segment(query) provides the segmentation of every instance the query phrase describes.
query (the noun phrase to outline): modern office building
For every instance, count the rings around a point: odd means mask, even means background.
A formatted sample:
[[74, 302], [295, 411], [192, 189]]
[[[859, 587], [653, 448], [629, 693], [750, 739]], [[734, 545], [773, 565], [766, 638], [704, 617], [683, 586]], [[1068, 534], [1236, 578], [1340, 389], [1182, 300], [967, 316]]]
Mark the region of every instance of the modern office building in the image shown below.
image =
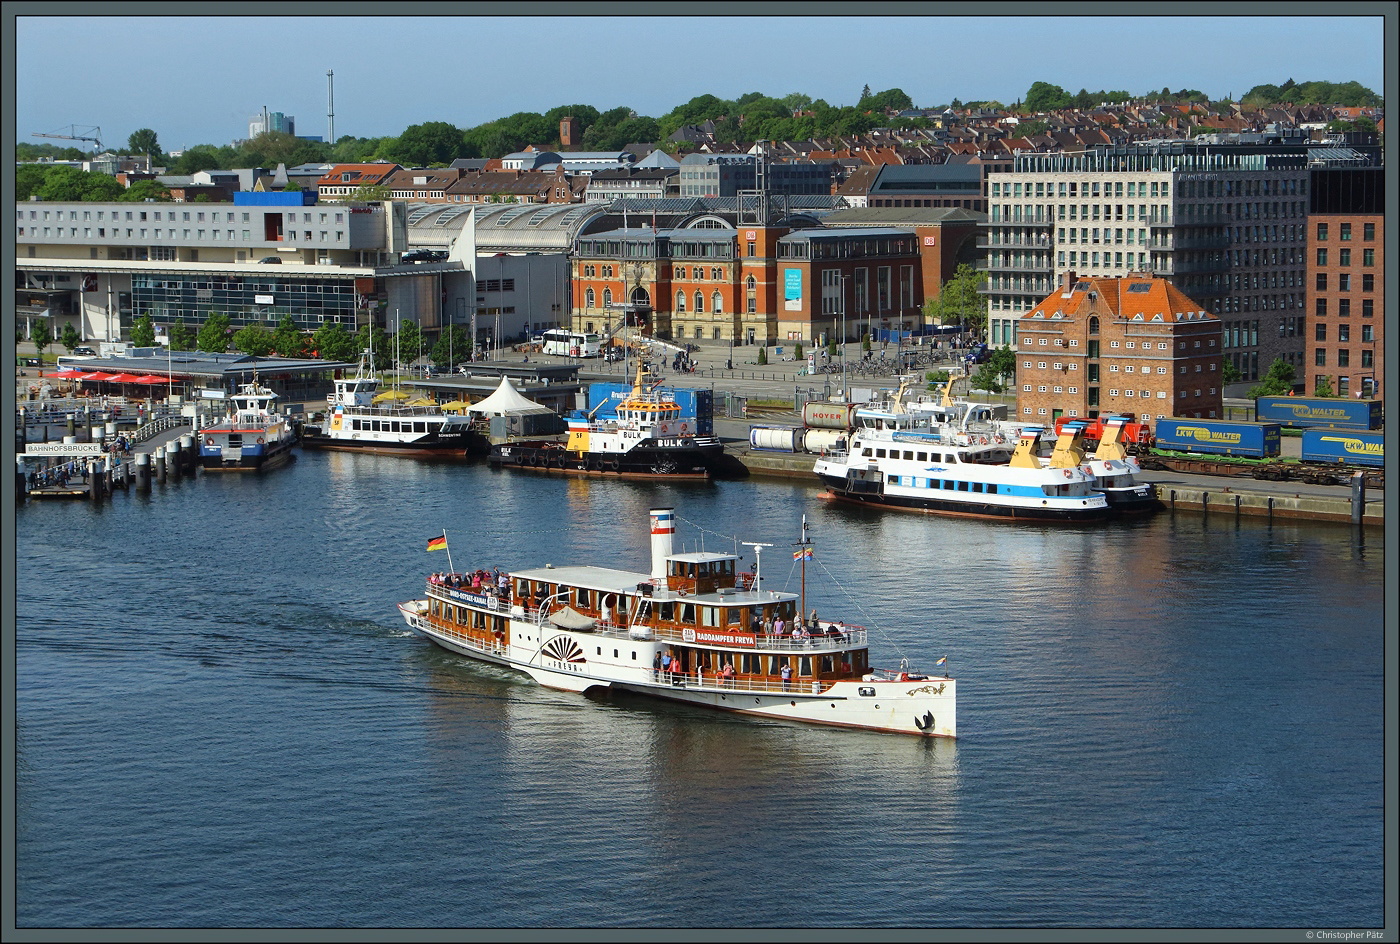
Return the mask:
[[287, 314], [305, 331], [333, 321], [353, 330], [370, 323], [389, 328], [400, 319], [417, 319], [426, 331], [438, 329], [442, 312], [457, 312], [456, 298], [474, 302], [471, 268], [476, 252], [469, 239], [453, 246], [448, 260], [429, 266], [398, 265], [399, 256], [409, 248], [405, 206], [393, 203], [304, 205], [310, 193], [239, 193], [235, 204], [47, 202], [35, 199], [17, 203], [16, 309], [21, 325], [44, 317], [56, 337], [66, 323], [73, 323], [83, 339], [114, 341], [127, 336], [134, 320], [149, 313], [159, 325], [181, 323], [197, 329], [214, 311], [229, 316], [233, 329], [249, 324], [274, 324]]
[[1313, 172], [1307, 239], [1307, 293], [1309, 359], [1297, 376], [1306, 393], [1328, 392], [1343, 397], [1372, 399], [1382, 397], [1384, 354], [1384, 168], [1380, 167], [1323, 169]]
[[1110, 277], [1081, 276], [1071, 270], [1063, 273], [1058, 287], [1020, 318], [1016, 357], [1017, 413], [1019, 420], [1052, 423], [1058, 415], [1093, 417], [1103, 413], [1130, 414], [1144, 423], [1171, 416], [1210, 418], [1222, 417], [1221, 321], [1164, 279], [1143, 272]]
[[1016, 328], [1057, 282], [1057, 274], [1071, 270], [1095, 278], [1147, 274], [1163, 277], [1223, 323], [1230, 342], [1225, 351], [1246, 381], [1258, 380], [1277, 356], [1301, 368], [1303, 361], [1304, 282], [1310, 158], [1303, 148], [1281, 153], [1262, 148], [1176, 146], [1127, 146], [1070, 154], [1017, 156], [1010, 172], [989, 175], [990, 209], [985, 238], [989, 336], [991, 345], [1017, 344]]

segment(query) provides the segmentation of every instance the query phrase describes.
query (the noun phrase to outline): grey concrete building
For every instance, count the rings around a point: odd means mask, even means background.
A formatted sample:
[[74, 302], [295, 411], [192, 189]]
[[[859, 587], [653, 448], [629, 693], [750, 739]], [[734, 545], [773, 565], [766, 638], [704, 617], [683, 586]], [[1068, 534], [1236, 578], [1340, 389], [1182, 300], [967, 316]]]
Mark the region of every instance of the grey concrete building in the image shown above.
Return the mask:
[[989, 174], [989, 216], [983, 243], [990, 344], [1015, 344], [1015, 322], [1052, 291], [1059, 274], [1070, 270], [1095, 278], [1147, 273], [1164, 278], [1219, 319], [1234, 348], [1225, 351], [1247, 380], [1257, 380], [1277, 356], [1301, 368], [1303, 362], [1304, 278], [1309, 176], [1307, 154], [1177, 145], [1171, 148], [1109, 148], [1072, 155], [1017, 156], [1011, 172]]

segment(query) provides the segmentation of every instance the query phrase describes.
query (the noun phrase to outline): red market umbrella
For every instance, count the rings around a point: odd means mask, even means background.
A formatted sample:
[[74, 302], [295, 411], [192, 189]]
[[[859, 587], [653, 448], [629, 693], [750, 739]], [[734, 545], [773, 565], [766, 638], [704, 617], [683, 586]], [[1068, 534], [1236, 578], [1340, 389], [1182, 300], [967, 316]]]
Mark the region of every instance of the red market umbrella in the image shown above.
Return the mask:
[[112, 380], [115, 375], [108, 374], [98, 371], [81, 375], [81, 380], [104, 381]]
[[169, 378], [153, 375], [144, 375], [134, 379], [130, 382], [146, 385], [167, 384], [174, 382]]
[[123, 373], [107, 376], [105, 379], [114, 383], [138, 383], [142, 381], [135, 375]]
[[84, 372], [70, 368], [49, 373], [43, 376], [64, 379], [71, 379], [80, 378], [85, 376]]

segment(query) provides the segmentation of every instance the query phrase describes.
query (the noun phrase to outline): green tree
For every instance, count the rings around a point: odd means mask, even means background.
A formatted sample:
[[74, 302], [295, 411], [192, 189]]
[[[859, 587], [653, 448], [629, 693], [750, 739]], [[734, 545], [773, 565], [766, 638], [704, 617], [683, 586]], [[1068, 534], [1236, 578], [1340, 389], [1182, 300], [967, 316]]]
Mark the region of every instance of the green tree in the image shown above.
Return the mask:
[[447, 164], [463, 155], [465, 144], [462, 130], [446, 122], [432, 121], [407, 127], [398, 137], [392, 151], [394, 162], [414, 167], [423, 167], [433, 163]]
[[1028, 112], [1036, 113], [1067, 108], [1071, 106], [1072, 98], [1062, 87], [1041, 81], [1037, 81], [1031, 85], [1024, 98], [1023, 109]]
[[360, 355], [357, 337], [346, 330], [339, 322], [327, 322], [318, 327], [312, 336], [311, 342], [315, 356], [325, 360], [338, 361], [356, 361]]
[[384, 201], [390, 199], [390, 191], [386, 186], [365, 184], [358, 187], [350, 193], [337, 198], [333, 198], [345, 203], [358, 202], [369, 202]]
[[1242, 381], [1242, 374], [1229, 357], [1222, 357], [1222, 384], [1227, 386]]
[[37, 193], [43, 200], [59, 202], [98, 201], [116, 201], [125, 189], [112, 177], [105, 174], [85, 172], [72, 167], [61, 166], [50, 169]]
[[41, 359], [45, 349], [51, 342], [51, 332], [48, 318], [38, 317], [31, 323], [30, 334], [30, 339]]
[[150, 163], [152, 156], [159, 156], [161, 153], [156, 132], [148, 128], [142, 128], [131, 133], [128, 140], [128, 149], [130, 153], [145, 155]]
[[766, 351], [766, 346], [761, 346], [756, 359], [757, 364], [761, 366], [767, 365], [769, 363]]
[[1335, 396], [1331, 383], [1331, 377], [1328, 375], [1318, 375], [1315, 382], [1315, 387], [1312, 395], [1315, 397], [1330, 398]]
[[994, 393], [1003, 393], [1005, 388], [998, 374], [988, 361], [980, 364], [977, 371], [970, 379], [970, 385], [972, 389], [985, 390]]
[[297, 327], [295, 321], [290, 314], [285, 314], [280, 318], [276, 328], [272, 333], [272, 345], [275, 352], [284, 357], [297, 357], [302, 356], [306, 340], [305, 336]]
[[232, 337], [233, 346], [237, 350], [255, 356], [267, 356], [274, 352], [272, 333], [259, 324], [249, 324], [235, 332]]
[[36, 195], [44, 183], [47, 176], [48, 168], [43, 165], [35, 164], [21, 164], [16, 167], [15, 175], [16, 201], [27, 201], [31, 195]]
[[434, 365], [441, 369], [454, 370], [459, 363], [467, 360], [471, 352], [471, 348], [466, 329], [460, 324], [452, 324], [439, 333], [430, 355]]
[[802, 344], [799, 342], [794, 344], [794, 357], [795, 361], [800, 362], [803, 360], [804, 354], [804, 349]]
[[381, 370], [393, 361], [391, 338], [385, 331], [377, 326], [366, 325], [356, 334], [355, 339], [356, 346], [359, 351], [373, 350], [373, 359], [377, 369]]
[[148, 179], [136, 181], [129, 186], [116, 199], [120, 202], [145, 202], [149, 200], [164, 202], [171, 202], [171, 196], [168, 189], [157, 181]]
[[224, 353], [228, 347], [228, 334], [230, 326], [230, 320], [228, 316], [218, 312], [211, 312], [199, 329], [196, 340], [196, 350], [207, 353]]
[[1004, 344], [1002, 347], [992, 350], [983, 366], [991, 370], [1003, 387], [1014, 383], [1016, 370], [1016, 353]]
[[167, 328], [169, 349], [173, 351], [181, 351], [185, 352], [197, 350], [197, 334], [190, 326], [180, 321], [174, 321]]
[[133, 324], [130, 333], [131, 344], [136, 347], [155, 347], [155, 330], [150, 313], [142, 314]]
[[400, 323], [394, 339], [394, 347], [397, 357], [395, 365], [397, 369], [401, 369], [402, 365], [411, 363], [418, 358], [422, 341], [422, 334], [417, 322], [404, 319]]
[[952, 278], [944, 282], [937, 296], [926, 301], [922, 312], [935, 323], [945, 325], [958, 324], [980, 336], [986, 321], [985, 302], [978, 291], [986, 282], [986, 274], [965, 263], [957, 266]]
[[1295, 373], [1294, 368], [1281, 358], [1276, 358], [1274, 362], [1270, 365], [1262, 381], [1247, 393], [1247, 397], [1252, 399], [1258, 397], [1286, 395], [1292, 390]]
[[74, 326], [72, 322], [66, 322], [61, 332], [60, 341], [70, 354], [81, 344], [81, 336]]

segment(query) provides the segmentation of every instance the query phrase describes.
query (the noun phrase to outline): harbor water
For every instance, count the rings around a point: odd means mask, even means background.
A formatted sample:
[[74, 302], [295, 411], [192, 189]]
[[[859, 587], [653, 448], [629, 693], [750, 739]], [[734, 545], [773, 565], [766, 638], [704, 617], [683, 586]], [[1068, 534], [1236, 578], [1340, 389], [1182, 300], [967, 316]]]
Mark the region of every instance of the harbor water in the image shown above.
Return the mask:
[[[763, 480], [682, 485], [574, 480], [347, 453], [303, 452], [293, 465], [262, 476], [198, 476], [100, 503], [28, 503], [17, 510], [15, 915], [19, 928], [1218, 927], [1377, 928], [1383, 923], [1383, 558], [1379, 535], [1344, 526], [1284, 523], [1191, 513], [1091, 526], [1047, 527], [890, 514], [832, 504], [811, 486]], [[930, 669], [940, 656], [959, 681], [957, 742], [758, 721], [621, 694], [581, 695], [542, 689], [524, 676], [447, 653], [408, 631], [394, 604], [422, 594], [424, 574], [439, 570], [583, 563], [648, 571], [647, 511], [675, 507], [678, 549], [726, 550], [762, 541], [765, 586], [798, 589], [790, 551], [805, 513], [817, 551], [806, 572], [807, 608], [871, 628], [872, 663]], [[446, 531], [450, 552], [425, 552], [426, 540]]]

